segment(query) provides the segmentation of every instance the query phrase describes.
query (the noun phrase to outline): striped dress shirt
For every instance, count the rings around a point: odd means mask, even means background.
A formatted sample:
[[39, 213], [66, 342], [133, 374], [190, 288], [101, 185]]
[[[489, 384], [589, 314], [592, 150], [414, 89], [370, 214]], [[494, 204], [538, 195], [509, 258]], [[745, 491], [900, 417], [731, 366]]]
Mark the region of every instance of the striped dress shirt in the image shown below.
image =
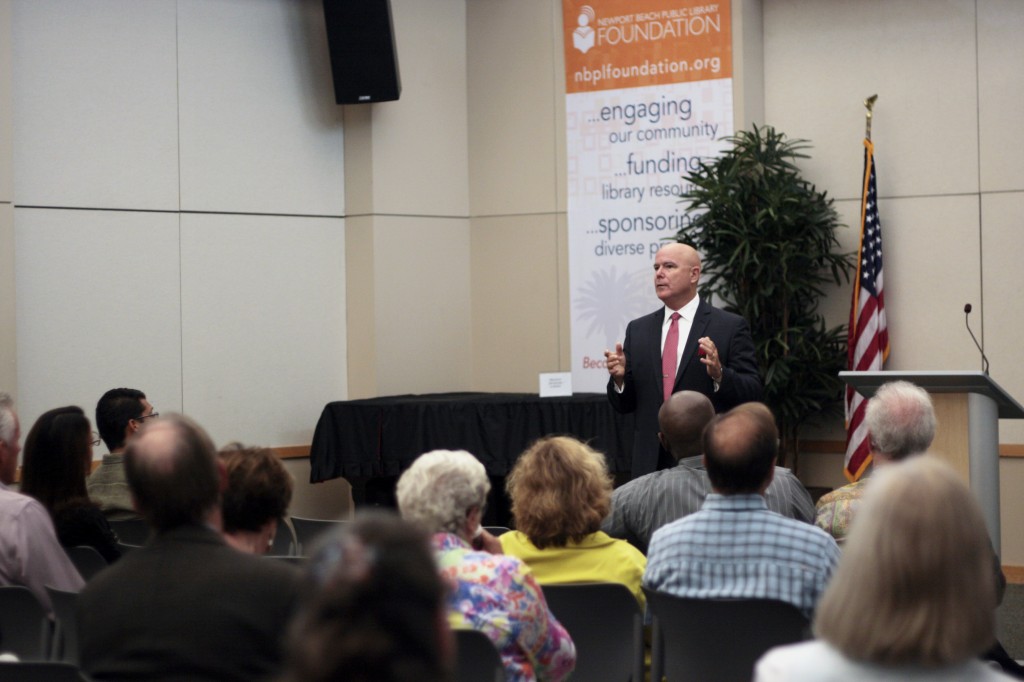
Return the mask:
[[722, 495], [711, 493], [707, 498], [701, 510], [667, 525], [655, 532], [651, 542], [643, 584], [646, 588], [691, 598], [762, 598], [782, 600], [794, 605], [811, 619], [816, 604], [836, 566], [840, 553], [835, 541], [820, 528], [782, 516], [769, 510], [762, 495]]

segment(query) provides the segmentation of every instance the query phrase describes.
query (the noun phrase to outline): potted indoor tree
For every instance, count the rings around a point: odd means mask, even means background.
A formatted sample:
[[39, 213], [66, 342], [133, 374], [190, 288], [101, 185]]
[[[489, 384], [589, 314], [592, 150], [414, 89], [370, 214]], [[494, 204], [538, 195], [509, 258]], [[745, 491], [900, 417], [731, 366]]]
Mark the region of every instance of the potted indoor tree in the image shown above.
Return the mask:
[[841, 414], [843, 385], [837, 375], [846, 365], [846, 325], [828, 327], [818, 307], [827, 287], [847, 282], [854, 264], [853, 254], [838, 252], [837, 229], [841, 227], [832, 199], [801, 177], [796, 160], [809, 157], [802, 152], [810, 146], [806, 140], [790, 140], [770, 126], [756, 127], [725, 139], [732, 145], [723, 155], [703, 163], [684, 179], [687, 187], [680, 200], [689, 203], [693, 222], [677, 234], [677, 239], [695, 247], [703, 256], [701, 295], [744, 317], [750, 324], [764, 387], [764, 401], [773, 411], [781, 433], [780, 464], [795, 467], [798, 461], [800, 428], [806, 423]]

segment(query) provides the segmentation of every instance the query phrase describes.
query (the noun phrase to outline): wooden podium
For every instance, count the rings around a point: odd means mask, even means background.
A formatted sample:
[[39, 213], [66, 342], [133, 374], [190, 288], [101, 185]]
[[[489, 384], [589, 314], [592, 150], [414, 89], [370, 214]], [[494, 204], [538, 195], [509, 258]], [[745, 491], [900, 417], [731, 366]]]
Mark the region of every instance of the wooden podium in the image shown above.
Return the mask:
[[929, 392], [933, 400], [937, 421], [937, 433], [930, 452], [951, 464], [968, 483], [980, 505], [996, 552], [1000, 553], [1000, 508], [998, 419], [1024, 419], [1024, 408], [985, 373], [974, 371], [881, 371], [859, 372], [839, 372], [839, 377], [864, 396], [870, 398], [881, 385], [891, 381], [904, 380], [919, 386]]

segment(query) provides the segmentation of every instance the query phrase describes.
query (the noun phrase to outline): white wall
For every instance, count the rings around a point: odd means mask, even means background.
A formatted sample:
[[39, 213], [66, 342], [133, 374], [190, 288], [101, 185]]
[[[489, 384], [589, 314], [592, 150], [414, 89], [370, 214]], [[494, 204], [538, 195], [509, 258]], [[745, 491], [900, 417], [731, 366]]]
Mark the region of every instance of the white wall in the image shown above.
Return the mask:
[[183, 410], [208, 428], [217, 443], [235, 439], [272, 446], [308, 444], [322, 404], [347, 395], [345, 302], [344, 169], [341, 109], [334, 105], [321, 2], [311, 0], [13, 0], [10, 24], [13, 47], [13, 186], [17, 298], [17, 380], [22, 421], [30, 425], [41, 411], [62, 404], [77, 403], [90, 412], [105, 389], [122, 385], [142, 388], [159, 410]]

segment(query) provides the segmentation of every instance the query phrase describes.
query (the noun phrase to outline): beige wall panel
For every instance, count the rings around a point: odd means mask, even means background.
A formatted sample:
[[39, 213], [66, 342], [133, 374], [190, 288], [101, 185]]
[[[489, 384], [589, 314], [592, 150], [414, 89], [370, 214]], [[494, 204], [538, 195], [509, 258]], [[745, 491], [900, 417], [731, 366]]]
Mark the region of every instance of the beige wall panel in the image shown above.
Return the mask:
[[538, 373], [559, 371], [559, 314], [557, 220], [553, 214], [508, 217], [474, 218], [471, 223], [472, 266], [471, 271], [473, 342], [473, 390], [506, 391], [534, 393], [538, 391]]
[[[36, 209], [15, 209], [19, 411], [24, 422], [30, 426], [43, 411], [62, 405], [79, 404], [91, 417], [97, 400], [107, 389], [124, 386], [142, 389], [159, 411], [182, 410], [179, 215], [167, 213]], [[104, 446], [97, 447], [96, 457], [106, 451]]]
[[977, 306], [980, 300], [980, 247], [978, 239], [978, 196], [954, 196], [881, 201], [879, 207], [883, 221], [884, 259], [886, 310], [890, 335], [891, 353], [887, 370], [978, 370], [977, 352], [964, 327], [963, 304], [970, 302]]
[[284, 216], [182, 215], [181, 245], [182, 355], [183, 407], [204, 426], [219, 445], [234, 439], [273, 447], [309, 444], [320, 413], [326, 402], [347, 398], [345, 312], [345, 236], [343, 219]]
[[400, 101], [373, 104], [373, 139], [374, 209], [377, 213], [419, 215], [467, 216], [469, 211], [466, 63], [466, 9], [464, 0], [394, 0], [391, 5], [403, 88]]
[[11, 95], [12, 91], [12, 11], [11, 0], [0, 0], [0, 203], [13, 202], [13, 186], [12, 179], [13, 165], [12, 122], [13, 104]]
[[551, 0], [552, 21], [555, 29], [551, 35], [554, 43], [552, 64], [555, 89], [555, 163], [556, 205], [557, 211], [564, 213], [567, 209], [567, 183], [568, 179], [567, 164], [566, 114], [565, 89], [564, 30], [562, 20], [561, 0]]
[[470, 296], [470, 231], [468, 219], [442, 218], [409, 218], [384, 216], [376, 218], [374, 232], [374, 289], [376, 320], [377, 395], [462, 391], [471, 389], [472, 363]]
[[344, 148], [341, 109], [334, 102], [322, 1], [314, 0], [177, 0], [181, 188], [181, 206], [184, 210], [340, 216], [344, 211]]
[[176, 3], [171, 0], [77, 0], [19, 0], [14, 3], [14, 195], [19, 205], [174, 210], [178, 209], [178, 143]]
[[981, 175], [982, 191], [1017, 190], [1024, 189], [1024, 136], [1019, 134], [1021, 114], [1024, 109], [1024, 55], [1024, 4], [1018, 0], [987, 0], [978, 3], [978, 51]]
[[734, 69], [733, 74], [734, 126], [735, 130], [750, 129], [754, 123], [761, 125], [765, 122], [764, 107], [764, 13], [762, 0], [732, 0], [733, 54]]
[[568, 230], [568, 221], [566, 213], [560, 211], [557, 216], [558, 264], [559, 338], [559, 363], [560, 371], [571, 371], [571, 326], [570, 313], [571, 309], [568, 267], [568, 253], [569, 249]]
[[288, 511], [290, 515], [307, 518], [346, 519], [351, 517], [353, 510], [353, 504], [351, 496], [351, 487], [345, 479], [339, 478], [319, 483], [310, 483], [310, 462], [307, 458], [282, 459], [285, 468], [292, 474], [295, 483], [292, 501]]
[[[971, 314], [973, 331], [981, 338], [983, 324], [985, 350], [990, 362], [990, 374], [1003, 388], [1020, 402], [1024, 403], [1024, 366], [1021, 340], [1024, 336], [1024, 299], [1021, 295], [1022, 283], [1022, 269], [1021, 260], [1024, 247], [1024, 192], [982, 195], [982, 213], [986, 228], [982, 231], [984, 302], [974, 301], [975, 312]], [[1024, 444], [1024, 420], [1001, 420], [1000, 425], [1000, 443]], [[978, 369], [980, 363], [973, 361], [977, 356], [976, 350], [967, 368]]]
[[764, 3], [766, 121], [792, 137], [809, 139], [814, 145], [813, 158], [805, 166], [808, 178], [837, 198], [859, 198], [865, 118], [862, 100], [877, 92], [873, 134], [880, 163], [878, 180], [880, 197], [972, 192], [978, 190], [975, 7], [973, 0], [899, 0], [796, 0]]
[[345, 251], [346, 301], [345, 305], [348, 358], [347, 364], [348, 378], [348, 395], [350, 399], [368, 398], [377, 396], [376, 345], [376, 320], [374, 276], [374, 219], [369, 216], [346, 218], [346, 247]]
[[843, 474], [844, 460], [843, 454], [829, 453], [811, 453], [805, 452], [801, 454], [799, 466], [799, 478], [807, 487], [822, 487], [835, 488], [849, 483]]
[[555, 132], [560, 123], [555, 117], [555, 100], [565, 94], [557, 91], [553, 67], [555, 50], [562, 48], [554, 32], [561, 26], [552, 26], [551, 0], [521, 0], [512, 4], [501, 0], [473, 1], [467, 3], [466, 37], [468, 66], [470, 170], [471, 211], [473, 215], [501, 215], [525, 213], [550, 213], [556, 208]]
[[17, 390], [17, 340], [16, 309], [16, 272], [14, 214], [12, 204], [0, 203], [0, 390], [14, 394]]
[[1003, 458], [1000, 463], [1001, 549], [1002, 553], [1001, 560], [1004, 565], [1024, 566], [1024, 533], [1021, 533], [1021, 528], [1024, 523], [1024, 495], [1019, 494], [1024, 488], [1024, 458]]

